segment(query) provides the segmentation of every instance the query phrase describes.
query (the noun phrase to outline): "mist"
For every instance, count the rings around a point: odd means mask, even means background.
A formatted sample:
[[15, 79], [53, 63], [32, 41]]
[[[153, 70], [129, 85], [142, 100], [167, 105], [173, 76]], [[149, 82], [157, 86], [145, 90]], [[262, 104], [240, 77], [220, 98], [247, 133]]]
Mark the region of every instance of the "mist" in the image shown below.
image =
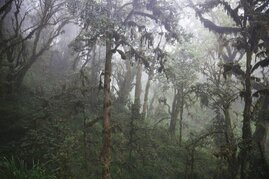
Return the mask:
[[249, 1], [245, 0], [101, 0], [0, 0], [0, 178], [28, 179], [53, 178], [67, 179], [98, 178], [149, 179], [153, 178], [168, 179], [269, 179], [269, 97], [269, 69], [269, 37], [268, 0]]

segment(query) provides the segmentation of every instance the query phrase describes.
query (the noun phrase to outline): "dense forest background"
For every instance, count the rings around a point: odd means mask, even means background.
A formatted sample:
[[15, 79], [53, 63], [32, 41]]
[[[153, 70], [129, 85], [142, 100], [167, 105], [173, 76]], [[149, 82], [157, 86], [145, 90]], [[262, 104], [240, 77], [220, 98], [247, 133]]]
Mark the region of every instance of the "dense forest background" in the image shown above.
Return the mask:
[[269, 141], [268, 137], [269, 119], [269, 34], [269, 0], [263, 0], [30, 0], [0, 0], [0, 178], [29, 178], [33, 179], [52, 178], [98, 178], [147, 179], [156, 178], [171, 179], [175, 178], [194, 179], [269, 179]]

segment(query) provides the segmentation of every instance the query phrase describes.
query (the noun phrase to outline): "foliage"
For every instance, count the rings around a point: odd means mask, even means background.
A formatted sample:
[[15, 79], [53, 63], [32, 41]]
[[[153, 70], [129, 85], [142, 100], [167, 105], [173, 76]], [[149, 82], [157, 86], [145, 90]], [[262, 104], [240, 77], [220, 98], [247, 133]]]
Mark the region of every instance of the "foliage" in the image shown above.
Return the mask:
[[55, 177], [47, 172], [43, 166], [39, 163], [34, 163], [33, 161], [32, 167], [28, 167], [26, 163], [22, 160], [18, 159], [17, 161], [13, 156], [11, 159], [4, 158], [2, 157], [0, 161], [0, 177], [4, 179], [12, 178], [21, 179], [27, 178], [30, 179], [34, 179], [38, 178], [43, 179], [51, 179], [55, 178]]

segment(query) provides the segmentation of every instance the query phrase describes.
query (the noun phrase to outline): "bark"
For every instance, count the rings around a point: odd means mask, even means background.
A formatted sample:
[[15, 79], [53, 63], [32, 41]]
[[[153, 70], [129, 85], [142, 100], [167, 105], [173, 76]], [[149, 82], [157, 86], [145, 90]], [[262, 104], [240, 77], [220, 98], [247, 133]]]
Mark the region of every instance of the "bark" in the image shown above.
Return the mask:
[[[14, 0], [8, 0], [8, 2], [7, 0], [1, 8], [0, 6], [0, 15], [2, 15], [5, 11], [5, 15], [6, 14], [10, 12], [12, 3]], [[1, 20], [3, 20], [5, 16], [4, 14], [1, 18]]]
[[[99, 90], [101, 90], [101, 85], [102, 87], [101, 80], [102, 76], [98, 76], [101, 75], [98, 73], [102, 70], [100, 70], [102, 61], [104, 61], [97, 57], [97, 45], [95, 45], [92, 50], [91, 66], [90, 83], [90, 101], [92, 108], [92, 109], [96, 109], [96, 105], [97, 107], [99, 102], [100, 102], [98, 92], [99, 94]], [[100, 46], [99, 48], [101, 48]], [[90, 58], [89, 56], [88, 58]]]
[[103, 116], [103, 145], [101, 154], [102, 168], [102, 179], [111, 179], [110, 171], [111, 155], [111, 143], [110, 122], [110, 109], [111, 105], [110, 96], [110, 84], [111, 80], [112, 64], [112, 50], [111, 52], [112, 47], [111, 38], [107, 37], [108, 38], [106, 42], [106, 51], [105, 64], [104, 85], [104, 95]]
[[170, 131], [171, 135], [175, 135], [176, 124], [178, 119], [177, 120], [180, 111], [179, 108], [180, 110], [179, 104], [180, 106], [179, 99], [179, 95], [180, 95], [178, 91], [179, 90], [175, 90], [173, 102], [172, 106], [171, 119], [169, 129], [169, 133]]
[[132, 115], [134, 116], [132, 117], [139, 118], [138, 116], [140, 115], [140, 98], [142, 89], [141, 85], [142, 86], [141, 82], [142, 72], [142, 64], [140, 63], [138, 63], [137, 68], [136, 78], [135, 91], [135, 96], [133, 108]]
[[249, 49], [247, 49], [246, 58], [246, 64], [245, 83], [245, 87], [244, 98], [245, 104], [243, 114], [243, 122], [242, 135], [242, 139], [241, 158], [241, 179], [246, 179], [247, 177], [247, 173], [249, 169], [249, 161], [251, 149], [251, 135], [252, 137], [251, 128], [251, 107], [252, 103], [251, 88], [251, 67], [252, 51]]
[[85, 169], [88, 170], [88, 160], [87, 145], [87, 127], [86, 122], [87, 118], [85, 110], [85, 108], [83, 108], [83, 141], [84, 157], [85, 165]]
[[254, 131], [253, 138], [253, 152], [251, 158], [251, 164], [250, 162], [251, 167], [250, 178], [269, 178], [269, 166], [266, 160], [265, 153], [265, 148], [266, 138], [268, 131], [269, 122], [268, 121], [269, 117], [268, 112], [269, 102], [269, 98], [266, 96], [262, 96], [260, 100], [261, 100], [261, 104], [260, 109], [258, 113], [258, 115], [255, 132]]
[[[96, 50], [96, 46], [94, 46], [92, 50], [92, 55], [91, 70], [91, 84], [92, 82], [93, 86], [97, 86], [99, 69], [100, 68], [98, 63], [97, 60]], [[98, 59], [99, 61], [102, 59]]]
[[224, 106], [224, 114], [226, 126], [226, 142], [230, 144], [235, 144], [235, 139], [232, 128], [232, 124], [230, 114], [229, 108], [231, 107], [228, 106]]
[[32, 56], [31, 59], [30, 59], [28, 64], [26, 64], [23, 68], [22, 67], [20, 71], [15, 74], [14, 85], [15, 88], [18, 89], [20, 88], [23, 82], [25, 76], [29, 70], [36, 61], [43, 53], [41, 55], [37, 56]]
[[190, 165], [191, 163], [190, 170], [190, 177], [191, 179], [195, 179], [194, 168], [194, 163], [195, 161], [194, 156], [195, 152], [195, 148], [194, 147], [191, 151], [191, 156]]
[[195, 148], [194, 146], [190, 148], [187, 148], [188, 152], [185, 165], [184, 174], [183, 173], [184, 177], [182, 178], [187, 179], [192, 179], [196, 178], [194, 171], [194, 167], [195, 159], [194, 154], [195, 156]]
[[15, 92], [19, 90], [22, 84], [24, 78], [26, 74], [29, 70], [38, 57], [34, 56], [32, 56], [29, 60], [29, 62], [25, 65], [20, 68], [19, 71], [17, 71], [13, 68], [15, 67], [10, 67], [10, 68], [7, 74], [3, 83], [2, 88], [5, 94], [11, 94], [11, 96]]
[[141, 90], [141, 86], [142, 68], [142, 64], [138, 62], [136, 72], [136, 77], [135, 92], [135, 96], [134, 103], [132, 106], [132, 112], [130, 122], [129, 142], [129, 148], [130, 146], [129, 155], [130, 160], [132, 156], [133, 146], [133, 140], [135, 133], [135, 120], [136, 122], [139, 118], [140, 120], [140, 102]]
[[148, 109], [148, 111], [147, 115], [152, 115], [154, 112], [154, 106], [155, 98], [157, 98], [157, 93], [154, 89], [153, 94], [153, 96], [151, 100], [150, 101]]
[[268, 132], [267, 125], [266, 121], [259, 121], [256, 125], [256, 129], [253, 135], [253, 150], [251, 154], [250, 167], [249, 178], [269, 178], [269, 166], [266, 160], [265, 151], [265, 144], [267, 132]]
[[154, 73], [153, 69], [154, 71], [153, 67], [151, 67], [148, 75], [148, 78], [145, 89], [144, 100], [142, 113], [144, 116], [145, 117], [146, 117], [148, 108], [148, 99], [149, 91], [151, 83], [152, 78], [153, 78]]
[[135, 75], [135, 73], [129, 61], [127, 61], [125, 62], [126, 70], [123, 80], [119, 82], [119, 90], [118, 95], [117, 102], [125, 106], [128, 101], [128, 97], [131, 91], [132, 91], [133, 85], [132, 85]]
[[140, 113], [140, 102], [141, 90], [141, 86], [142, 68], [142, 64], [138, 62], [137, 67], [136, 79], [135, 92], [135, 96], [134, 103], [132, 107], [132, 113], [130, 122], [129, 143], [130, 150], [129, 151], [129, 158], [131, 161], [132, 157], [132, 152], [135, 147], [134, 144], [134, 139], [136, 127], [136, 121], [140, 119], [141, 118]]
[[179, 133], [180, 131], [179, 140], [179, 145], [181, 145], [182, 141], [182, 136], [183, 130], [182, 132], [183, 128], [183, 119], [184, 105], [184, 100], [183, 89], [182, 87], [181, 94], [180, 106], [180, 110], [179, 114], [180, 112], [179, 116], [180, 114], [180, 118], [179, 122], [180, 124], [180, 128], [179, 131], [180, 129]]
[[226, 132], [225, 130], [226, 136], [226, 145], [228, 146], [229, 154], [227, 157], [228, 163], [229, 178], [234, 179], [237, 177], [238, 167], [236, 151], [237, 153], [237, 147], [234, 134], [232, 128], [232, 126], [230, 114], [229, 110], [230, 106], [228, 105], [224, 106], [223, 105], [224, 110], [224, 114], [226, 127]]

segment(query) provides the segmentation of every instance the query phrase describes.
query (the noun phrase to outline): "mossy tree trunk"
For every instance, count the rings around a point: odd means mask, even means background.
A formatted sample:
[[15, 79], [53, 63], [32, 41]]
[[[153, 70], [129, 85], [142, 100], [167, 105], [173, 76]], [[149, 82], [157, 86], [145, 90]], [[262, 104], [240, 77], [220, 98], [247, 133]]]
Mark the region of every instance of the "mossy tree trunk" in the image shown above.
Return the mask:
[[151, 83], [151, 81], [153, 77], [154, 73], [154, 68], [153, 70], [154, 64], [154, 62], [151, 66], [150, 70], [148, 74], [148, 78], [145, 89], [144, 100], [142, 113], [144, 117], [145, 118], [147, 114], [148, 108], [148, 101], [149, 91]]
[[229, 154], [227, 158], [228, 164], [228, 168], [229, 176], [231, 179], [235, 179], [237, 177], [238, 169], [237, 152], [237, 145], [235, 139], [235, 138], [232, 127], [232, 123], [230, 113], [230, 105], [224, 105], [223, 108], [224, 115], [225, 119], [226, 129], [225, 133], [226, 143], [229, 148]]
[[130, 61], [125, 61], [126, 70], [124, 74], [123, 79], [119, 80], [119, 88], [117, 102], [124, 106], [126, 105], [128, 101], [128, 97], [130, 93], [132, 90], [133, 86], [132, 84], [135, 76], [135, 72], [133, 68], [130, 63]]
[[132, 153], [134, 148], [135, 148], [134, 144], [135, 130], [136, 132], [137, 122], [140, 118], [141, 120], [140, 109], [140, 98], [142, 89], [141, 88], [142, 69], [142, 65], [139, 61], [137, 65], [136, 77], [135, 92], [135, 96], [134, 103], [132, 106], [132, 112], [130, 122], [129, 142], [129, 159], [132, 159]]
[[180, 114], [179, 124], [180, 128], [179, 131], [180, 129], [179, 133], [180, 131], [179, 140], [179, 144], [180, 146], [182, 142], [183, 126], [183, 120], [184, 104], [184, 93], [183, 89], [184, 91], [183, 84], [181, 87], [180, 102], [180, 109], [179, 116]]
[[267, 96], [261, 96], [259, 100], [258, 101], [259, 110], [258, 112], [255, 132], [253, 134], [253, 150], [250, 163], [250, 167], [251, 169], [250, 174], [250, 178], [269, 178], [269, 166], [267, 161], [266, 158], [265, 150], [266, 138], [268, 132], [269, 122], [269, 114], [268, 110], [269, 108], [269, 97]]
[[139, 62], [138, 61], [137, 67], [136, 80], [135, 87], [135, 91], [134, 102], [132, 111], [132, 115], [135, 119], [140, 118], [140, 106], [141, 108], [140, 100], [142, 89], [142, 85], [141, 81], [142, 75], [142, 64]]
[[244, 98], [245, 104], [243, 114], [243, 120], [242, 135], [242, 139], [241, 158], [240, 156], [241, 164], [241, 179], [245, 179], [248, 178], [249, 165], [250, 157], [250, 153], [252, 149], [252, 141], [251, 122], [251, 107], [252, 103], [251, 88], [251, 69], [252, 51], [248, 48], [247, 47], [246, 54], [246, 66], [245, 81], [245, 85]]
[[169, 129], [169, 131], [173, 136], [175, 135], [177, 120], [178, 122], [178, 117], [180, 110], [180, 99], [179, 101], [180, 94], [178, 90], [176, 89], [175, 88], [173, 101], [172, 105], [171, 118]]
[[112, 46], [111, 37], [107, 37], [106, 44], [106, 49], [105, 66], [104, 83], [104, 87], [103, 116], [103, 145], [101, 154], [102, 168], [102, 179], [111, 179], [110, 169], [111, 157], [111, 146], [110, 119], [110, 109], [111, 105], [110, 94], [110, 87], [112, 68]]

